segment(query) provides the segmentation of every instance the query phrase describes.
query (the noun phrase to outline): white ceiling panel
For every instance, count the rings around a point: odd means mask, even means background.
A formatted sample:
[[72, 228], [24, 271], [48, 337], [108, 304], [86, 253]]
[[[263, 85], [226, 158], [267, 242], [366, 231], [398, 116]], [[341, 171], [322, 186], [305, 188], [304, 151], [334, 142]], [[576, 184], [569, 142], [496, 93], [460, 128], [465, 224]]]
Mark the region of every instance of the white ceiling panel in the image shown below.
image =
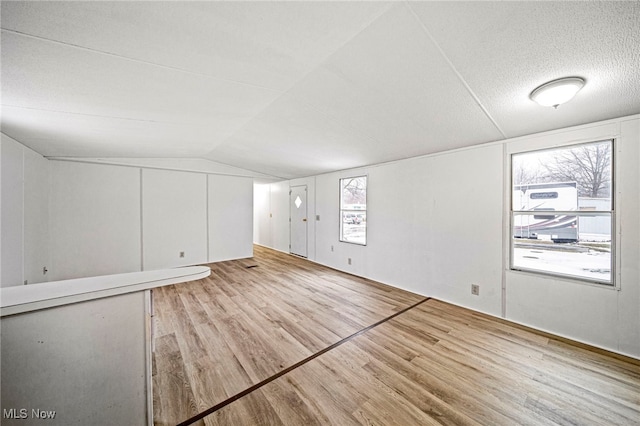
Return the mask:
[[210, 150], [210, 141], [217, 137], [215, 128], [205, 125], [168, 123], [120, 118], [101, 117], [83, 114], [73, 114], [2, 106], [2, 132], [6, 134], [45, 156], [64, 157], [202, 157]]
[[[640, 86], [638, 78], [640, 62], [640, 1], [627, 2], [411, 2], [411, 6], [453, 64], [507, 135], [511, 137], [637, 113], [640, 111]], [[548, 81], [567, 76], [579, 76], [587, 79], [586, 87], [570, 102], [556, 109], [541, 107], [528, 99], [530, 92], [538, 86]]]
[[104, 2], [2, 2], [2, 28], [139, 60], [186, 70], [232, 81], [282, 90], [287, 88], [385, 11], [390, 6], [383, 2], [220, 2], [214, 1], [192, 2], [171, 1], [135, 2], [108, 1]]
[[124, 115], [129, 118], [175, 121], [180, 122], [214, 118], [218, 115], [234, 115], [253, 116], [274, 100], [278, 93], [274, 91], [182, 72], [82, 50], [12, 34], [5, 34], [3, 38], [2, 60], [3, 102], [10, 105], [112, 116]]
[[360, 148], [368, 164], [381, 161], [425, 154], [499, 139], [503, 136], [477, 104], [428, 37], [415, 17], [404, 4], [399, 4], [329, 58], [325, 63], [293, 88], [289, 93], [301, 102], [308, 102], [331, 119], [376, 142]]
[[[2, 101], [5, 106], [21, 107], [27, 110], [36, 110], [71, 113], [59, 116], [61, 120], [72, 119], [75, 113], [103, 117], [108, 121], [113, 118], [146, 121], [146, 126], [158, 125], [180, 125], [207, 126], [210, 139], [203, 141], [192, 138], [191, 131], [184, 135], [180, 150], [186, 152], [191, 144], [194, 154], [209, 151], [273, 101], [277, 95], [274, 91], [182, 72], [86, 51], [13, 34], [4, 34], [2, 48]], [[173, 142], [160, 134], [160, 144]], [[111, 155], [116, 156], [124, 155], [114, 146]], [[149, 152], [148, 156], [160, 155], [155, 152]], [[61, 155], [75, 155], [72, 151]], [[124, 139], [131, 136], [123, 134]], [[74, 120], [73, 125], [80, 124]]]
[[211, 152], [206, 158], [228, 164], [244, 163], [247, 169], [284, 178], [312, 175], [366, 164], [368, 156], [366, 149], [361, 148], [375, 143], [366, 137], [345, 128], [307, 105], [299, 103], [289, 96], [283, 96], [268, 109], [245, 126], [223, 145]]

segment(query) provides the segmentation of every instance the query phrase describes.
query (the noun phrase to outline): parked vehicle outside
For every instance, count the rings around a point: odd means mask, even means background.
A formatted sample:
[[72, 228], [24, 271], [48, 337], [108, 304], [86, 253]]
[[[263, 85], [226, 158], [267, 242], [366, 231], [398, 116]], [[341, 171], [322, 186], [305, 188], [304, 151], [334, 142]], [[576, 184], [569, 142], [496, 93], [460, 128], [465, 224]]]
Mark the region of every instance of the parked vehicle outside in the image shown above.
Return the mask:
[[360, 224], [362, 221], [361, 217], [359, 217], [359, 215], [351, 213], [345, 213], [343, 219], [344, 223], [351, 224]]

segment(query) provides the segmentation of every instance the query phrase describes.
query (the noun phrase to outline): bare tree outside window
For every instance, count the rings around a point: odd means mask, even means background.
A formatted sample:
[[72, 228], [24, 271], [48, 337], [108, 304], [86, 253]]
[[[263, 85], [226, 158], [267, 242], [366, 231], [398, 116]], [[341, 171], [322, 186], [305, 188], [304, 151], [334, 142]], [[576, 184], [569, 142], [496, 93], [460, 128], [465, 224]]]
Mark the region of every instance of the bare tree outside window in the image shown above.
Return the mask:
[[611, 141], [606, 141], [579, 145], [569, 148], [530, 153], [514, 157], [512, 177], [515, 185], [531, 184], [555, 182], [576, 182], [579, 196], [593, 198], [609, 198], [611, 194]]
[[348, 204], [353, 204], [366, 205], [366, 177], [359, 177], [355, 178], [351, 178], [343, 179], [342, 188], [343, 186], [343, 203]]
[[550, 179], [554, 181], [576, 181], [579, 196], [593, 198], [605, 198], [610, 197], [611, 167], [611, 143], [607, 142], [583, 145], [567, 150], [554, 151], [553, 160], [543, 165], [547, 172]]
[[522, 161], [521, 157], [516, 157], [513, 161], [513, 166], [512, 177], [514, 185], [533, 184], [547, 181], [546, 179], [542, 174], [540, 169], [536, 163], [534, 168], [529, 165], [524, 161]]

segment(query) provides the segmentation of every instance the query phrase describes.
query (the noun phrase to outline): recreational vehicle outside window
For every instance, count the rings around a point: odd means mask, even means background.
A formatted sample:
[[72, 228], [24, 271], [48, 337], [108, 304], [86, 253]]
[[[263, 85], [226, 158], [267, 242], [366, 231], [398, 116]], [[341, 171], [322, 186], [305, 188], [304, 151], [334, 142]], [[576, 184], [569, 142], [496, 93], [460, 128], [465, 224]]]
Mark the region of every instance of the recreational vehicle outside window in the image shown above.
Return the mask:
[[556, 149], [512, 154], [511, 269], [531, 271], [580, 279], [603, 284], [613, 285], [614, 254], [613, 227], [613, 141], [609, 140], [564, 147]]
[[366, 214], [367, 186], [367, 176], [360, 176], [340, 179], [340, 241], [363, 245], [366, 245], [366, 241], [367, 219]]

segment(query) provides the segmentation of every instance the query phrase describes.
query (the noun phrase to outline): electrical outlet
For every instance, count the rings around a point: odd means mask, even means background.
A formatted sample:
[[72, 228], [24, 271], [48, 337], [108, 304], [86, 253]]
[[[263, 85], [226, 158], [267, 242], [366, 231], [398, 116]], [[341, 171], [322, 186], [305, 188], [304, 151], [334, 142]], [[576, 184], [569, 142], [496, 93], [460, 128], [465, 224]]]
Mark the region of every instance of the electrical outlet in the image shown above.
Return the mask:
[[334, 250], [334, 246], [332, 244], [331, 248], [331, 252], [335, 251]]
[[185, 254], [184, 250], [183, 252], [182, 250], [179, 254], [180, 259], [181, 258], [184, 258]]
[[352, 259], [350, 258], [348, 258], [348, 265], [351, 265], [352, 263]]
[[475, 284], [472, 284], [471, 287], [471, 294], [474, 295], [479, 295], [479, 285]]

